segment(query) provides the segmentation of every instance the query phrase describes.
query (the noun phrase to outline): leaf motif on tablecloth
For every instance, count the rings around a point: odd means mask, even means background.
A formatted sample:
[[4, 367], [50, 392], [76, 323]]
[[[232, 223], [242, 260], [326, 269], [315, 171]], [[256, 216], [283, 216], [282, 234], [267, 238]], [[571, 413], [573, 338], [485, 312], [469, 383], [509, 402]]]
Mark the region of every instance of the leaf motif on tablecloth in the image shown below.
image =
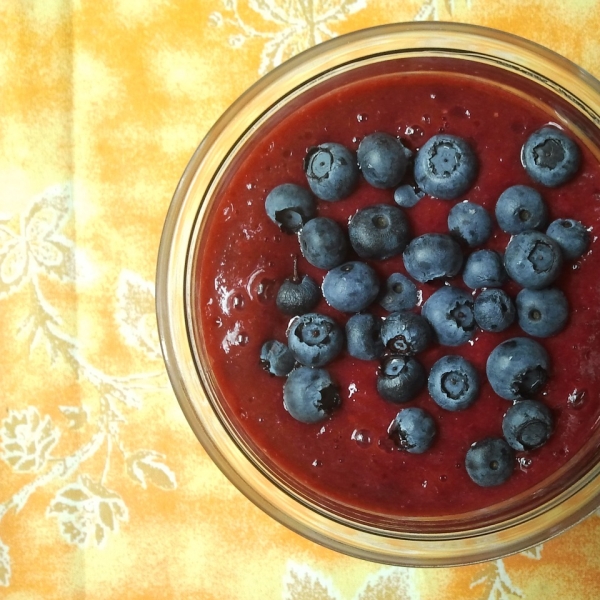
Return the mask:
[[356, 600], [418, 600], [419, 596], [417, 588], [412, 577], [412, 570], [401, 567], [388, 567], [380, 570], [369, 577], [365, 583], [361, 591], [356, 595]]
[[520, 553], [523, 556], [533, 560], [541, 560], [542, 556], [543, 544], [534, 547], [526, 550]]
[[69, 423], [69, 427], [72, 429], [78, 429], [82, 427], [87, 423], [88, 417], [88, 412], [86, 408], [81, 406], [59, 406], [61, 413], [68, 419]]
[[284, 585], [283, 600], [341, 600], [341, 597], [334, 587], [330, 580], [320, 573], [307, 566], [290, 562], [284, 577]]
[[145, 490], [150, 482], [161, 489], [171, 490], [175, 489], [177, 485], [175, 474], [164, 462], [165, 456], [157, 452], [150, 450], [140, 450], [133, 453], [126, 458], [127, 471], [130, 477], [141, 485]]
[[9, 553], [9, 550], [7, 546], [3, 544], [0, 539], [0, 586], [7, 587], [10, 583], [11, 569]]
[[0, 431], [0, 439], [2, 443], [2, 451], [0, 457], [17, 472], [37, 472], [45, 465], [50, 452], [58, 442], [60, 435], [59, 429], [55, 427], [48, 415], [42, 418], [36, 407], [31, 406], [23, 410], [8, 410], [8, 416], [1, 422]]
[[108, 489], [101, 484], [94, 482], [88, 475], [81, 475], [77, 481], [60, 489], [50, 504], [46, 512], [46, 517], [57, 517], [61, 534], [69, 543], [82, 547], [93, 545], [100, 547], [104, 546], [110, 533], [117, 533], [119, 529], [119, 523], [128, 521], [129, 516], [127, 507], [120, 496], [115, 492]]
[[523, 594], [522, 590], [515, 585], [506, 569], [505, 562], [501, 559], [492, 562], [484, 563], [481, 575], [470, 584], [470, 588], [481, 588], [482, 592], [481, 598], [488, 600], [509, 600], [515, 597], [522, 598]]
[[149, 356], [156, 359], [161, 357], [159, 337], [156, 323], [154, 285], [133, 271], [123, 270], [120, 275], [117, 290], [117, 307], [115, 317], [122, 335], [128, 345], [141, 349]]
[[465, 8], [470, 9], [471, 7], [472, 0], [425, 0], [419, 9], [414, 19], [417, 21], [433, 21], [442, 19], [456, 14], [461, 7], [459, 5], [463, 4]]

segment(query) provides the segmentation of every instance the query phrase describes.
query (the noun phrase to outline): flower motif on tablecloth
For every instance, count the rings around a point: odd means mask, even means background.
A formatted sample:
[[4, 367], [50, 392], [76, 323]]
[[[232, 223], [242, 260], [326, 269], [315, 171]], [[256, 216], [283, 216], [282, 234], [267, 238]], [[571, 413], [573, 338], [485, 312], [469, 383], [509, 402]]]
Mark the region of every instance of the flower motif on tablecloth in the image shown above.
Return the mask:
[[115, 492], [108, 489], [101, 484], [94, 482], [88, 475], [81, 475], [76, 482], [68, 485], [59, 490], [46, 511], [47, 517], [57, 517], [62, 536], [70, 543], [83, 547], [90, 545], [101, 547], [105, 545], [109, 533], [116, 533], [119, 529], [119, 522], [127, 522], [129, 517], [127, 507], [120, 496]]
[[0, 433], [0, 438], [2, 445], [0, 457], [17, 472], [38, 472], [45, 465], [50, 452], [58, 442], [61, 433], [53, 424], [49, 416], [41, 417], [36, 407], [30, 406], [23, 410], [8, 410], [8, 416], [1, 422]]

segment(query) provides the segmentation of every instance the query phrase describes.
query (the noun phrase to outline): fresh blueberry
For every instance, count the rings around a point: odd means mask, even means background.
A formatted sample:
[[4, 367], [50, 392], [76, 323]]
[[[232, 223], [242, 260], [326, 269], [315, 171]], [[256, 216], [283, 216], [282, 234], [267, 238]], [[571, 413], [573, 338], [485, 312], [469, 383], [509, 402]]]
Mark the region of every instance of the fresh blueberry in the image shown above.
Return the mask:
[[429, 233], [414, 238], [408, 245], [403, 254], [403, 259], [406, 270], [413, 278], [422, 283], [442, 278], [449, 278], [457, 275], [463, 265], [463, 255], [459, 245], [450, 235], [435, 233]]
[[397, 415], [388, 428], [388, 434], [398, 448], [407, 452], [416, 454], [420, 454], [428, 450], [432, 445], [436, 436], [437, 430], [435, 422], [431, 415], [423, 409], [415, 407], [411, 407], [400, 410]]
[[507, 442], [514, 450], [521, 451], [533, 450], [542, 446], [547, 442], [553, 431], [554, 424], [552, 414], [548, 407], [538, 401], [532, 400], [522, 400], [511, 406], [503, 418], [502, 427], [503, 433]]
[[414, 357], [400, 356], [390, 356], [385, 358], [382, 364], [377, 377], [377, 390], [381, 397], [390, 402], [395, 403], [406, 403], [413, 399], [422, 390], [426, 383], [426, 372], [423, 366]]
[[466, 261], [463, 272], [463, 281], [469, 288], [474, 289], [497, 287], [501, 287], [505, 282], [507, 277], [502, 258], [497, 252], [487, 249], [482, 249], [474, 252], [469, 255]]
[[354, 315], [348, 319], [345, 327], [347, 346], [347, 350], [350, 355], [361, 360], [372, 360], [380, 358], [383, 354], [384, 350], [384, 345], [381, 339], [380, 333], [382, 324], [381, 319], [369, 313], [362, 313]]
[[492, 219], [488, 211], [480, 205], [469, 201], [464, 201], [453, 206], [450, 211], [448, 217], [448, 228], [451, 233], [470, 247], [475, 247], [484, 244], [491, 236], [493, 224]]
[[412, 208], [425, 196], [424, 192], [414, 186], [407, 184], [398, 187], [394, 192], [394, 200], [397, 205], [406, 208]]
[[460, 355], [448, 355], [441, 358], [432, 366], [428, 380], [428, 391], [434, 402], [444, 409], [451, 411], [457, 411], [467, 409], [476, 399], [479, 392], [479, 376], [473, 365]]
[[322, 269], [331, 269], [338, 266], [345, 261], [348, 250], [348, 244], [344, 231], [336, 221], [326, 217], [316, 217], [308, 222], [300, 231], [299, 238], [302, 254], [310, 264]]
[[379, 303], [387, 312], [393, 312], [412, 309], [417, 305], [419, 298], [419, 293], [415, 284], [407, 277], [400, 273], [394, 273], [387, 278], [381, 297], [379, 299]]
[[518, 337], [504, 341], [494, 348], [487, 359], [486, 372], [489, 382], [496, 394], [505, 399], [512, 401], [530, 398], [540, 391], [547, 382], [550, 365], [548, 353], [538, 342], [529, 338]]
[[378, 296], [380, 284], [377, 275], [372, 267], [365, 263], [357, 261], [351, 261], [331, 270], [325, 275], [322, 285], [323, 296], [330, 306], [343, 312], [350, 313], [360, 312], [369, 306]]
[[477, 158], [469, 144], [462, 138], [446, 134], [439, 134], [430, 138], [418, 152], [415, 159], [414, 168], [414, 174], [416, 182], [421, 189], [431, 196], [438, 198], [449, 200], [457, 198], [469, 189], [477, 176], [478, 168]]
[[358, 164], [367, 182], [371, 185], [378, 188], [391, 188], [397, 186], [404, 176], [411, 153], [397, 138], [382, 132], [376, 132], [366, 136], [360, 143], [357, 152]]
[[283, 394], [284, 407], [293, 418], [304, 423], [315, 423], [328, 417], [341, 403], [339, 388], [325, 369], [316, 369], [300, 366], [290, 373], [284, 385]]
[[532, 187], [521, 185], [515, 185], [506, 189], [499, 197], [495, 209], [496, 220], [501, 229], [507, 233], [514, 234], [533, 229], [540, 229], [546, 225], [548, 213], [545, 203], [540, 193]]
[[550, 224], [546, 232], [546, 234], [557, 242], [561, 249], [564, 258], [568, 260], [574, 260], [582, 256], [588, 250], [590, 243], [590, 236], [589, 232], [581, 222], [571, 219], [557, 219]]
[[403, 211], [396, 206], [381, 204], [360, 209], [354, 214], [349, 223], [348, 228], [350, 242], [355, 251], [361, 258], [380, 259], [386, 259], [399, 254], [404, 250], [410, 238], [410, 229], [408, 221]]
[[262, 345], [260, 355], [260, 363], [264, 370], [276, 376], [286, 376], [294, 367], [295, 363], [295, 359], [293, 354], [288, 347], [288, 346], [277, 340], [269, 340]]
[[504, 265], [509, 277], [523, 287], [533, 289], [541, 289], [550, 285], [559, 276], [563, 260], [561, 249], [557, 242], [550, 237], [538, 231], [531, 230], [514, 235], [507, 245], [504, 257]]
[[557, 187], [567, 182], [575, 175], [579, 168], [581, 160], [581, 155], [577, 144], [560, 130], [554, 127], [546, 126], [533, 133], [526, 141], [522, 148], [521, 155], [521, 161], [527, 173], [534, 181], [548, 187]]
[[382, 324], [381, 333], [381, 338], [384, 345], [392, 354], [403, 355], [413, 355], [423, 351], [431, 344], [433, 336], [432, 329], [428, 322], [423, 316], [410, 312], [401, 311], [392, 313], [386, 317]]
[[310, 188], [319, 199], [330, 201], [336, 201], [346, 197], [352, 193], [358, 181], [359, 171], [354, 154], [343, 145], [336, 143], [324, 143], [318, 146], [310, 148], [304, 160], [304, 168]]
[[312, 311], [317, 304], [321, 296], [318, 284], [310, 277], [306, 275], [300, 279], [297, 267], [297, 261], [294, 259], [294, 274], [290, 279], [286, 279], [279, 288], [276, 299], [276, 305], [279, 310], [285, 314], [290, 315], [300, 315]]
[[490, 288], [481, 292], [475, 299], [474, 304], [474, 315], [476, 323], [482, 330], [492, 332], [499, 332], [505, 330], [514, 322], [516, 315], [516, 310], [513, 302], [506, 292], [502, 289]]
[[335, 358], [342, 350], [344, 346], [344, 334], [340, 326], [330, 317], [317, 313], [308, 313], [292, 320], [287, 333], [289, 347], [298, 362], [306, 366], [321, 367]]
[[473, 482], [482, 487], [490, 487], [500, 485], [508, 480], [514, 469], [514, 465], [515, 461], [514, 452], [505, 440], [501, 438], [486, 438], [471, 445], [466, 455], [465, 464], [466, 469], [469, 476]]
[[281, 230], [287, 233], [295, 233], [299, 231], [305, 223], [316, 215], [316, 203], [312, 194], [306, 189], [295, 184], [286, 183], [275, 187], [267, 196], [265, 202], [265, 206], [267, 214], [271, 220], [279, 226]]
[[565, 294], [558, 288], [547, 288], [542, 290], [534, 290], [524, 289], [519, 292], [516, 298], [516, 305], [518, 322], [523, 331], [535, 337], [549, 337], [561, 331], [565, 326], [569, 316], [569, 307]]
[[422, 314], [431, 325], [440, 344], [450, 346], [456, 346], [467, 342], [475, 332], [475, 320], [473, 312], [473, 297], [463, 290], [450, 286], [444, 286], [432, 294], [424, 304], [422, 310]]

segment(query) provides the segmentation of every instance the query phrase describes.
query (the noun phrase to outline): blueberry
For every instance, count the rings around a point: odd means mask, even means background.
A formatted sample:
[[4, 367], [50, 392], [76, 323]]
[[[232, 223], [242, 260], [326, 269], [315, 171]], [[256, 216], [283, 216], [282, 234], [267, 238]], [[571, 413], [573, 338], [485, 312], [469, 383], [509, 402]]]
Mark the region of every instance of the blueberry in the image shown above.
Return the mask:
[[290, 315], [300, 315], [312, 311], [319, 301], [321, 296], [319, 287], [315, 281], [310, 277], [306, 275], [300, 279], [297, 268], [297, 261], [294, 259], [294, 274], [291, 279], [286, 279], [279, 288], [276, 299], [276, 305], [279, 310], [285, 314]]
[[354, 315], [348, 319], [345, 327], [347, 344], [347, 350], [350, 355], [361, 360], [372, 360], [380, 358], [383, 354], [384, 350], [384, 346], [380, 336], [381, 326], [381, 319], [369, 313], [363, 313]]
[[414, 238], [408, 245], [403, 254], [403, 259], [406, 270], [413, 278], [422, 283], [442, 278], [449, 278], [457, 275], [463, 265], [463, 255], [459, 245], [450, 235], [435, 233], [429, 233]]
[[336, 143], [324, 143], [318, 146], [310, 148], [304, 160], [304, 169], [310, 188], [319, 199], [330, 201], [336, 201], [346, 197], [352, 193], [358, 181], [359, 171], [354, 154], [343, 145]]
[[507, 245], [504, 257], [504, 265], [509, 277], [522, 286], [531, 289], [541, 289], [548, 286], [558, 278], [563, 261], [562, 253], [560, 247], [555, 240], [544, 234], [533, 229], [513, 236]]
[[330, 317], [317, 313], [308, 313], [292, 320], [287, 333], [289, 347], [298, 362], [306, 366], [321, 367], [335, 358], [342, 350], [344, 346], [344, 336], [343, 331], [337, 323]]
[[400, 410], [397, 415], [388, 428], [388, 434], [398, 448], [407, 452], [416, 454], [420, 454], [428, 450], [432, 445], [436, 436], [437, 430], [435, 422], [431, 415], [423, 409], [415, 407], [411, 407]]
[[339, 388], [325, 369], [316, 369], [300, 366], [290, 373], [284, 385], [283, 394], [284, 407], [293, 418], [304, 423], [315, 423], [328, 417], [341, 403]]
[[554, 127], [546, 126], [533, 133], [526, 141], [522, 148], [521, 155], [521, 161], [527, 173], [534, 181], [548, 187], [557, 187], [569, 181], [576, 173], [579, 168], [581, 160], [580, 150], [575, 142], [568, 137], [560, 130]]
[[366, 136], [360, 143], [357, 152], [358, 164], [367, 182], [371, 185], [378, 188], [391, 188], [397, 186], [403, 178], [411, 154], [397, 138], [382, 132], [376, 132]]
[[457, 411], [467, 409], [476, 399], [479, 392], [479, 376], [473, 365], [460, 355], [448, 355], [441, 358], [432, 366], [428, 380], [428, 391], [434, 402], [444, 409], [451, 411]]
[[299, 231], [305, 223], [316, 215], [316, 203], [312, 194], [306, 189], [295, 184], [286, 183], [275, 187], [267, 196], [265, 202], [265, 206], [267, 214], [271, 220], [279, 226], [281, 230], [287, 233], [295, 233]]
[[518, 337], [504, 341], [494, 348], [487, 359], [486, 372], [489, 382], [496, 394], [505, 399], [511, 401], [520, 400], [532, 397], [542, 389], [547, 382], [550, 365], [548, 353], [538, 342], [529, 338]]
[[501, 255], [492, 250], [486, 249], [482, 249], [474, 252], [469, 255], [466, 261], [463, 272], [463, 281], [469, 288], [474, 289], [497, 287], [501, 287], [507, 279], [506, 273]]
[[508, 480], [514, 469], [515, 458], [513, 450], [504, 439], [490, 437], [474, 443], [467, 452], [465, 462], [465, 466], [468, 474], [473, 482], [482, 487], [488, 487], [500, 485]]
[[551, 411], [543, 403], [533, 400], [522, 400], [511, 406], [503, 418], [502, 427], [503, 433], [507, 442], [515, 451], [526, 451], [538, 448], [545, 444], [551, 435], [554, 427]]
[[295, 363], [295, 359], [293, 354], [288, 347], [288, 346], [277, 340], [269, 340], [262, 345], [260, 355], [260, 363], [264, 370], [276, 376], [286, 376], [294, 367]]
[[413, 208], [425, 195], [425, 193], [419, 189], [409, 184], [405, 184], [398, 187], [394, 192], [394, 200], [397, 205], [406, 208]]
[[345, 261], [348, 250], [348, 244], [344, 231], [338, 223], [328, 217], [316, 217], [308, 222], [300, 231], [299, 238], [302, 254], [310, 264], [322, 269], [330, 269], [338, 266]]
[[501, 229], [507, 233], [514, 234], [533, 229], [540, 229], [545, 226], [548, 216], [548, 212], [544, 201], [540, 193], [533, 188], [523, 185], [515, 185], [506, 189], [499, 197], [495, 209], [496, 220]]
[[368, 264], [357, 261], [351, 261], [331, 270], [325, 275], [322, 285], [323, 296], [330, 306], [343, 312], [350, 313], [360, 312], [366, 308], [375, 300], [379, 293], [379, 281], [376, 273]]
[[387, 316], [383, 322], [381, 330], [381, 338], [384, 345], [392, 354], [405, 355], [413, 355], [423, 351], [430, 345], [433, 337], [433, 333], [428, 322], [423, 316], [410, 312], [394, 312]]
[[377, 390], [381, 397], [390, 402], [395, 403], [406, 403], [413, 399], [422, 390], [426, 383], [426, 372], [423, 366], [414, 357], [400, 356], [389, 356], [384, 359], [377, 377]]
[[506, 292], [501, 289], [490, 288], [492, 289], [483, 290], [475, 299], [474, 304], [474, 315], [476, 323], [482, 330], [492, 332], [499, 332], [505, 330], [514, 322], [516, 315], [516, 310], [513, 302]]
[[542, 290], [534, 290], [524, 289], [519, 292], [516, 298], [516, 303], [518, 322], [523, 331], [535, 337], [549, 337], [561, 331], [566, 325], [569, 315], [568, 303], [565, 294], [558, 288], [547, 288]]
[[475, 332], [475, 321], [473, 311], [473, 298], [463, 290], [450, 286], [444, 286], [432, 294], [424, 304], [422, 310], [422, 314], [431, 325], [440, 344], [450, 346], [456, 346], [467, 342]]
[[350, 242], [355, 251], [361, 258], [380, 259], [386, 259], [399, 254], [404, 250], [410, 238], [410, 229], [408, 221], [404, 213], [399, 207], [382, 204], [367, 207], [359, 210], [354, 214], [349, 223], [348, 228]]
[[431, 196], [438, 198], [449, 200], [457, 198], [469, 189], [477, 176], [478, 168], [477, 158], [469, 144], [462, 138], [446, 134], [439, 134], [430, 138], [418, 152], [415, 159], [414, 174], [416, 182], [421, 189]]
[[379, 303], [383, 308], [389, 312], [394, 312], [402, 310], [409, 310], [413, 308], [417, 305], [419, 298], [419, 293], [415, 284], [407, 277], [400, 273], [394, 273], [387, 278], [381, 297], [379, 299]]
[[470, 247], [480, 246], [490, 238], [493, 226], [492, 219], [488, 211], [480, 205], [469, 201], [464, 201], [453, 206], [450, 211], [448, 217], [448, 228], [451, 233]]
[[581, 222], [571, 219], [557, 219], [550, 224], [546, 232], [546, 234], [557, 242], [561, 249], [564, 258], [568, 260], [573, 260], [582, 256], [588, 250], [590, 243], [590, 235], [588, 231]]

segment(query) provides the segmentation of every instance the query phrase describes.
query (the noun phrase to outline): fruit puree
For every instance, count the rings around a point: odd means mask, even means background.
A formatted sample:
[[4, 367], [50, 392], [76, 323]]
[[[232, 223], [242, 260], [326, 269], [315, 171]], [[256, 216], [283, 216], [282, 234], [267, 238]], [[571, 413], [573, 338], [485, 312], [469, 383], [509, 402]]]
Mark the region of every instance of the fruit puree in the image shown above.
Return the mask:
[[[600, 415], [600, 352], [597, 338], [600, 334], [600, 259], [595, 234], [600, 213], [600, 165], [590, 140], [577, 139], [583, 155], [581, 170], [571, 182], [552, 190], [533, 183], [520, 164], [520, 149], [529, 135], [547, 123], [558, 123], [569, 131], [560, 102], [530, 83], [527, 93], [513, 93], [507, 86], [462, 73], [460, 67], [426, 72], [390, 73], [344, 85], [303, 105], [253, 143], [219, 193], [198, 251], [194, 300], [196, 317], [226, 418], [260, 461], [289, 481], [301, 493], [320, 498], [323, 504], [339, 503], [354, 511], [392, 517], [451, 515], [481, 509], [516, 496], [544, 480], [576, 453], [597, 426]], [[289, 318], [276, 310], [275, 294], [282, 281], [293, 274], [294, 257], [298, 257], [298, 270], [321, 283], [325, 272], [309, 265], [300, 254], [297, 236], [283, 233], [265, 214], [264, 201], [270, 189], [285, 182], [307, 186], [302, 163], [308, 148], [323, 142], [340, 142], [355, 151], [363, 136], [379, 130], [399, 137], [414, 153], [435, 133], [448, 132], [470, 141], [480, 161], [479, 175], [471, 189], [456, 201], [436, 200], [426, 195], [415, 207], [405, 210], [414, 236], [430, 232], [447, 232], [448, 210], [464, 198], [482, 205], [493, 214], [497, 197], [509, 186], [522, 183], [539, 189], [548, 206], [551, 218], [575, 218], [592, 228], [590, 250], [576, 262], [566, 262], [556, 286], [564, 291], [571, 307], [568, 326], [556, 336], [541, 341], [551, 357], [551, 377], [538, 398], [551, 408], [557, 426], [547, 445], [531, 452], [517, 452], [517, 464], [511, 479], [498, 487], [480, 488], [469, 479], [463, 464], [470, 444], [487, 436], [502, 436], [502, 416], [512, 404], [495, 395], [485, 377], [485, 364], [490, 351], [503, 340], [524, 334], [516, 323], [502, 333], [478, 332], [468, 344], [452, 348], [435, 344], [417, 357], [427, 369], [445, 354], [461, 354], [475, 365], [482, 382], [480, 396], [469, 409], [452, 413], [439, 408], [424, 389], [415, 400], [400, 406], [385, 401], [375, 391], [379, 362], [355, 360], [345, 352], [326, 367], [340, 386], [342, 407], [316, 425], [297, 422], [284, 409], [282, 398], [283, 379], [267, 374], [259, 365], [260, 346], [270, 338], [285, 342]], [[386, 431], [400, 408], [408, 406], [424, 407], [438, 423], [438, 436], [431, 450], [416, 456], [397, 449]], [[331, 217], [344, 226], [360, 207], [380, 203], [393, 204], [393, 190], [374, 189], [362, 179], [352, 196], [337, 202], [318, 201], [318, 215]], [[406, 273], [401, 256], [382, 261], [369, 261], [383, 281], [393, 272]], [[495, 226], [493, 237], [484, 247], [502, 251], [510, 237]], [[332, 316], [343, 326], [348, 317], [321, 300], [315, 311]], [[441, 284], [418, 284], [424, 302]], [[514, 299], [520, 287], [510, 283], [504, 287]], [[376, 304], [370, 310], [381, 316], [387, 314]], [[459, 274], [451, 284], [465, 287]]]

